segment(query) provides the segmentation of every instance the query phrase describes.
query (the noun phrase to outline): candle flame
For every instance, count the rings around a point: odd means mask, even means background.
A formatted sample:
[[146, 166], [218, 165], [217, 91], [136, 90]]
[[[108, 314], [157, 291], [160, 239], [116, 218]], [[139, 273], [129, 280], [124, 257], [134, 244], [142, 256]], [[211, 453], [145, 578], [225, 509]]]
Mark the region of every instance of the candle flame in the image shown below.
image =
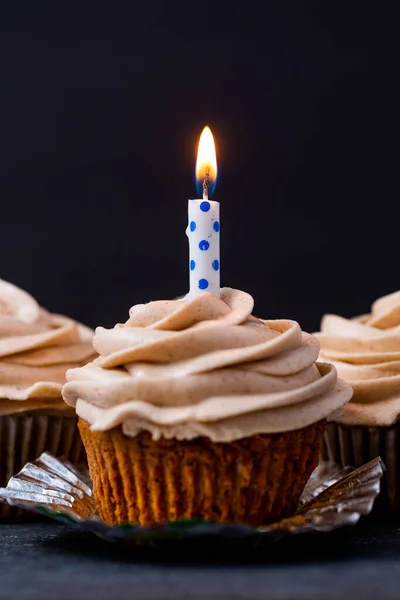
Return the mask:
[[217, 165], [214, 139], [210, 129], [207, 125], [200, 136], [196, 166], [196, 186], [198, 193], [202, 195], [204, 199], [208, 199], [212, 194], [215, 189], [217, 178]]

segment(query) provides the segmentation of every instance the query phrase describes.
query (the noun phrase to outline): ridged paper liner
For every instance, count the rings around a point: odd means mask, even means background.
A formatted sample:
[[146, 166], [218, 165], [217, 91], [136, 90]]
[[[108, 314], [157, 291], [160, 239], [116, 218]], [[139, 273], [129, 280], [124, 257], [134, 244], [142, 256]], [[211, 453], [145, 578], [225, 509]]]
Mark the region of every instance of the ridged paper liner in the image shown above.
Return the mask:
[[194, 518], [221, 523], [245, 523], [255, 526], [272, 522], [293, 514], [306, 483], [318, 462], [320, 447], [325, 427], [324, 421], [299, 430], [277, 434], [256, 435], [229, 443], [215, 443], [204, 437], [186, 441], [163, 439], [154, 441], [148, 432], [143, 432], [135, 437], [125, 437], [120, 427], [106, 432], [92, 432], [88, 424], [80, 419], [79, 427], [86, 450], [98, 513], [105, 522], [111, 525], [132, 522], [145, 526]]
[[[77, 419], [73, 417], [42, 415], [37, 413], [4, 416], [0, 417], [0, 486], [5, 486], [13, 475], [21, 470], [28, 461], [33, 461], [45, 451], [58, 456], [62, 456], [75, 463], [86, 462], [84, 455], [84, 450], [77, 426]], [[6, 505], [0, 505], [0, 519], [17, 518], [23, 514]]]
[[386, 468], [382, 482], [381, 491], [379, 498], [374, 507], [374, 512], [386, 515], [391, 514], [400, 516], [400, 424], [388, 427], [347, 426], [334, 423], [330, 423], [325, 434], [321, 457], [325, 460], [330, 460], [342, 466], [350, 465], [359, 466], [377, 457], [381, 457]]
[[328, 532], [343, 526], [354, 525], [361, 516], [369, 513], [379, 492], [382, 469], [379, 457], [355, 470], [348, 467], [341, 469], [331, 463], [322, 464], [314, 471], [303, 492], [297, 511], [293, 516], [271, 524], [257, 527], [240, 524], [223, 524], [194, 520], [176, 521], [157, 526], [147, 527], [133, 524], [116, 526], [108, 526], [96, 515], [90, 480], [86, 469], [78, 469], [64, 460], [58, 459], [44, 452], [36, 461], [26, 464], [20, 473], [11, 478], [6, 488], [0, 488], [0, 501], [45, 515], [67, 525], [71, 525], [96, 534], [107, 540], [124, 544], [158, 544], [203, 538], [212, 539], [212, 543], [225, 542], [231, 548], [234, 543], [270, 544], [285, 536], [314, 532]]

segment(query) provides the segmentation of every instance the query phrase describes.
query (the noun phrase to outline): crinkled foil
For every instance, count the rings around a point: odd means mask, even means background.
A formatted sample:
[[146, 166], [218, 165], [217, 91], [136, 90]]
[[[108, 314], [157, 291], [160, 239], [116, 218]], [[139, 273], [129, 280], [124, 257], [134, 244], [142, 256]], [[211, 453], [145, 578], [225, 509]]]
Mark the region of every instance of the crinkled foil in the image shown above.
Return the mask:
[[224, 525], [196, 520], [176, 522], [154, 527], [142, 527], [138, 525], [109, 526], [102, 522], [96, 514], [90, 478], [86, 469], [76, 467], [64, 460], [57, 459], [48, 453], [43, 453], [36, 461], [29, 463], [16, 475], [11, 478], [6, 488], [0, 488], [0, 501], [30, 511], [34, 511], [59, 521], [91, 531], [108, 540], [131, 544], [155, 541], [165, 539], [182, 539], [200, 536], [214, 536], [230, 538], [253, 538], [273, 542], [287, 535], [313, 532], [327, 532], [343, 526], [355, 524], [361, 516], [370, 513], [380, 489], [380, 480], [383, 472], [381, 459], [377, 458], [357, 469], [341, 468], [331, 463], [322, 463], [311, 477], [303, 493], [297, 513], [293, 517], [258, 528], [238, 524]]
[[390, 426], [382, 427], [351, 426], [330, 422], [327, 428], [322, 449], [322, 456], [326, 459], [334, 461], [339, 465], [353, 465], [358, 466], [364, 464], [377, 456], [381, 456], [386, 467], [385, 476], [382, 482], [379, 498], [374, 507], [374, 513], [378, 516], [400, 516], [400, 465], [398, 448], [400, 447], [400, 423]]
[[[32, 412], [0, 416], [0, 485], [6, 485], [10, 478], [24, 466], [29, 460], [33, 460], [45, 451], [68, 458], [72, 462], [86, 462], [84, 449], [77, 425], [77, 418], [71, 416], [42, 414], [40, 410]], [[21, 518], [20, 514], [16, 509], [6, 505], [0, 505], [0, 520]]]

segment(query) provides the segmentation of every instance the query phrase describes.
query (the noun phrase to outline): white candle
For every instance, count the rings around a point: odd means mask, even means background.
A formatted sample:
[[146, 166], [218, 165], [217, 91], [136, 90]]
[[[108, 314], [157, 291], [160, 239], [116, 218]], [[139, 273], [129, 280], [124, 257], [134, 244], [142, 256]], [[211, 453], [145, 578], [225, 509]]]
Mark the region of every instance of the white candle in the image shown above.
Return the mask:
[[188, 296], [193, 297], [205, 291], [209, 292], [219, 297], [220, 295], [220, 262], [219, 231], [220, 227], [219, 222], [219, 202], [200, 199], [188, 200], [188, 209], [189, 223], [187, 231], [189, 243], [190, 291]]
[[189, 259], [190, 289], [188, 297], [192, 298], [206, 291], [220, 297], [220, 227], [219, 202], [208, 200], [215, 186], [217, 173], [217, 167], [214, 141], [210, 129], [206, 126], [200, 138], [196, 169], [196, 181], [198, 189], [203, 189], [203, 199], [188, 200], [188, 214], [189, 220], [188, 227], [186, 232], [189, 240]]

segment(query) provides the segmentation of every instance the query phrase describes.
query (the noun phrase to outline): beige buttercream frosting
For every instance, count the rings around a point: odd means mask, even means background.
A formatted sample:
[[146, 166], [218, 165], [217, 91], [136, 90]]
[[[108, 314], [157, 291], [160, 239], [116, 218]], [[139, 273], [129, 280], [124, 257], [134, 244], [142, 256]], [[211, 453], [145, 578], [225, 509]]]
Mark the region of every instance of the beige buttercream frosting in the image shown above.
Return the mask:
[[206, 292], [190, 300], [162, 301], [134, 306], [126, 323], [117, 325], [112, 329], [96, 328], [93, 344], [100, 356], [89, 365], [68, 371], [63, 393], [65, 401], [76, 408], [77, 414], [92, 425], [92, 430], [105, 431], [120, 425], [126, 435], [134, 436], [144, 430], [151, 432], [154, 439], [161, 437], [187, 439], [203, 435], [215, 441], [229, 441], [258, 433], [282, 432], [301, 428], [338, 413], [351, 396], [351, 387], [337, 379], [336, 370], [329, 364], [315, 364], [319, 351], [319, 343], [313, 336], [303, 333], [296, 322], [288, 320], [263, 321], [252, 316], [253, 298], [244, 292], [224, 287], [220, 299]]
[[340, 376], [351, 384], [354, 390], [352, 401], [347, 405], [338, 421], [349, 425], [388, 426], [397, 422], [400, 414], [400, 291], [379, 299], [373, 303], [370, 314], [352, 319], [347, 319], [334, 315], [324, 315], [321, 325], [321, 332], [316, 334], [321, 344], [321, 359], [330, 361], [335, 365]]
[[96, 356], [92, 346], [93, 331], [66, 317], [49, 313], [39, 305], [28, 293], [9, 283], [0, 279], [0, 415], [11, 414], [29, 410], [45, 409], [65, 412], [66, 407], [62, 400], [61, 393], [62, 386], [65, 382], [65, 374], [68, 369], [82, 365]]

